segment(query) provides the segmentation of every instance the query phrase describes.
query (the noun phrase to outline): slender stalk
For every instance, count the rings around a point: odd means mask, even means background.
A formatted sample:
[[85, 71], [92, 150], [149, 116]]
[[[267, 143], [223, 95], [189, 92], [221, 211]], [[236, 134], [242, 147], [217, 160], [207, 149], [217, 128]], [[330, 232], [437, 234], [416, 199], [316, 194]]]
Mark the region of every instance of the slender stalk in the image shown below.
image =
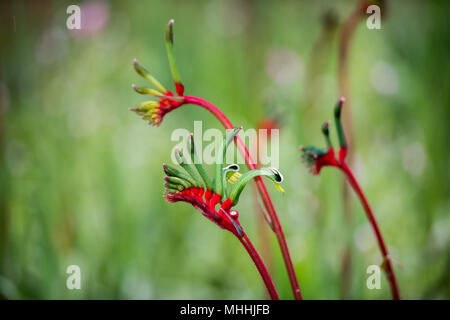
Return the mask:
[[250, 240], [244, 232], [244, 237], [238, 237], [238, 238], [244, 247], [247, 251], [254, 263], [258, 271], [259, 272], [266, 287], [269, 295], [272, 300], [279, 300], [279, 298], [270, 276], [265, 266], [253, 245]]
[[262, 257], [266, 263], [269, 272], [272, 273], [274, 269], [273, 268], [273, 257], [270, 238], [270, 232], [268, 228], [264, 209], [261, 204], [258, 200], [258, 191], [255, 184], [252, 189], [254, 198], [254, 204], [258, 213], [255, 215], [257, 226], [257, 230], [259, 237], [259, 245], [261, 249], [261, 253]]
[[[297, 300], [301, 300], [302, 298], [300, 289], [293, 264], [290, 255], [282, 227], [279, 221], [278, 216], [272, 202], [265, 185], [261, 177], [256, 177], [255, 180], [258, 191], [260, 194], [265, 207], [270, 216], [273, 226], [273, 230], [276, 235], [287, 271], [294, 297]], [[203, 99], [192, 96], [183, 96], [184, 103], [197, 105], [204, 108], [213, 114], [221, 123], [226, 129], [230, 129], [234, 127], [230, 121], [225, 115], [224, 113], [211, 103]], [[235, 139], [236, 145], [243, 156], [247, 165], [250, 170], [257, 169], [257, 166], [241, 138], [238, 135]]]
[[383, 257], [385, 269], [387, 274], [391, 289], [392, 295], [394, 300], [400, 300], [400, 295], [399, 290], [396, 278], [389, 254], [375, 216], [369, 204], [367, 199], [359, 185], [351, 170], [344, 161], [340, 166], [342, 170], [346, 175], [348, 179], [350, 184], [358, 196], [366, 213], [366, 214], [373, 229], [379, 246]]
[[[255, 215], [257, 226], [257, 232], [259, 237], [259, 241], [261, 252], [262, 257], [266, 263], [269, 272], [273, 272], [273, 260], [272, 249], [270, 239], [270, 232], [268, 228], [266, 218], [267, 220], [266, 213], [258, 198], [258, 191], [255, 184], [252, 185], [252, 190], [254, 201], [254, 205], [256, 209], [256, 213]], [[258, 152], [256, 158], [257, 166], [260, 167], [260, 163], [259, 156], [261, 154], [263, 146], [261, 144], [260, 137], [255, 137], [255, 143], [257, 144], [257, 148]], [[266, 143], [269, 138], [266, 137]]]

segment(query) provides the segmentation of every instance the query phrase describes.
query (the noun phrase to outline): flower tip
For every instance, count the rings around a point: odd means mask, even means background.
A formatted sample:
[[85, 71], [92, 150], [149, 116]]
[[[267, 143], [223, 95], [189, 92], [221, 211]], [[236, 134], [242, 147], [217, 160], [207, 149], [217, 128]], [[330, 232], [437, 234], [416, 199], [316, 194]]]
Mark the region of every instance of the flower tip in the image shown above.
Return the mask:
[[192, 137], [193, 137], [193, 133], [190, 133], [189, 136]]
[[222, 169], [224, 171], [234, 171], [236, 172], [240, 170], [240, 166], [237, 164], [232, 164]]
[[133, 90], [136, 90], [137, 86], [134, 84], [131, 85], [131, 86]]
[[340, 119], [341, 115], [341, 111], [343, 103], [344, 103], [345, 99], [346, 98], [342, 97], [338, 100], [338, 102], [334, 110], [334, 115], [336, 119]]
[[330, 121], [325, 121], [327, 122], [323, 123], [322, 128], [322, 133], [327, 136], [329, 135], [329, 129]]
[[165, 163], [163, 163], [163, 168], [166, 168], [167, 166], [167, 164]]
[[269, 168], [268, 168], [275, 176], [275, 180], [278, 184], [279, 183], [283, 182], [284, 179], [282, 174], [280, 173], [278, 169], [271, 167]]
[[173, 44], [173, 27], [174, 21], [172, 18], [168, 23], [165, 34], [165, 39], [167, 43]]
[[136, 58], [134, 59], [133, 60], [133, 65], [137, 65], [137, 63], [138, 63]]

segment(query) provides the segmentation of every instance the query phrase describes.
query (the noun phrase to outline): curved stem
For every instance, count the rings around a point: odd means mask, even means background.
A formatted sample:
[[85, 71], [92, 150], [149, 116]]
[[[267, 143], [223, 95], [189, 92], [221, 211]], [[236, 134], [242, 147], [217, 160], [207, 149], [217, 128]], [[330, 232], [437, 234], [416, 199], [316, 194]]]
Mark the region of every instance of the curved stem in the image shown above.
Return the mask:
[[238, 238], [244, 247], [247, 251], [254, 263], [257, 269], [260, 274], [268, 292], [271, 299], [274, 300], [279, 300], [279, 298], [270, 276], [265, 266], [253, 245], [250, 240], [244, 232], [244, 237], [238, 237]]
[[369, 204], [367, 199], [364, 194], [352, 172], [345, 162], [344, 162], [339, 166], [348, 178], [350, 184], [358, 196], [366, 213], [366, 214], [373, 229], [379, 246], [383, 257], [383, 260], [390, 285], [392, 294], [394, 300], [400, 300], [400, 295], [399, 290], [396, 278], [389, 254], [375, 216]]
[[[275, 232], [287, 271], [294, 297], [297, 300], [301, 300], [302, 298], [300, 289], [293, 264], [290, 255], [282, 227], [279, 221], [278, 216], [272, 202], [265, 185], [261, 177], [256, 177], [255, 180], [258, 191], [260, 194], [264, 205], [270, 217], [273, 224], [273, 231]], [[211, 103], [203, 99], [192, 96], [183, 96], [184, 102], [185, 103], [197, 105], [204, 108], [213, 114], [221, 123], [226, 129], [230, 129], [234, 127], [230, 121], [225, 115], [224, 113]], [[250, 170], [257, 169], [257, 166], [241, 138], [238, 135], [235, 139], [236, 145], [243, 156], [247, 165]]]

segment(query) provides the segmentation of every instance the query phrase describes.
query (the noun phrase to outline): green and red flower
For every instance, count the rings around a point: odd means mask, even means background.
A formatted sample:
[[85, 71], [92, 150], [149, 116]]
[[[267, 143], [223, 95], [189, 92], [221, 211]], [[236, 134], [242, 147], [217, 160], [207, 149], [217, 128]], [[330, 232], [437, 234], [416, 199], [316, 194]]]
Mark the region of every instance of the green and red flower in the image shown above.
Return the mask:
[[345, 100], [342, 96], [339, 100], [335, 108], [334, 113], [337, 133], [340, 146], [337, 156], [335, 151], [332, 145], [329, 133], [329, 128], [330, 122], [328, 121], [322, 125], [322, 132], [326, 138], [327, 148], [319, 148], [314, 146], [300, 147], [302, 152], [301, 157], [303, 161], [309, 169], [312, 174], [316, 175], [320, 173], [321, 169], [325, 166], [331, 166], [340, 167], [347, 155], [347, 146], [341, 122], [341, 109]]
[[179, 107], [183, 104], [183, 99], [177, 97], [181, 97], [184, 93], [184, 88], [176, 66], [175, 59], [173, 52], [173, 25], [174, 21], [170, 20], [166, 29], [165, 35], [165, 39], [169, 63], [175, 87], [175, 93], [168, 90], [155, 78], [151, 75], [149, 71], [139, 64], [135, 58], [133, 62], [133, 65], [137, 73], [152, 84], [156, 88], [140, 87], [133, 84], [132, 87], [137, 93], [146, 95], [149, 94], [160, 99], [157, 101], [151, 100], [142, 102], [136, 106], [128, 109], [135, 112], [152, 125], [159, 126], [166, 114]]
[[225, 167], [223, 165], [228, 145], [232, 142], [242, 127], [238, 127], [228, 131], [222, 143], [217, 152], [214, 179], [210, 179], [206, 171], [198, 160], [193, 138], [192, 133], [189, 140], [190, 159], [186, 159], [181, 149], [175, 149], [175, 156], [183, 171], [173, 166], [163, 164], [163, 168], [166, 175], [164, 179], [165, 192], [164, 196], [168, 202], [185, 202], [190, 204], [202, 213], [202, 215], [215, 223], [220, 227], [229, 231], [239, 238], [243, 238], [244, 232], [238, 219], [239, 215], [238, 211], [231, 209], [238, 203], [240, 195], [247, 184], [253, 179], [258, 176], [265, 176], [272, 180], [276, 186], [284, 180], [281, 174], [276, 168], [267, 168], [251, 170], [243, 174], [239, 173], [239, 165], [233, 164]]

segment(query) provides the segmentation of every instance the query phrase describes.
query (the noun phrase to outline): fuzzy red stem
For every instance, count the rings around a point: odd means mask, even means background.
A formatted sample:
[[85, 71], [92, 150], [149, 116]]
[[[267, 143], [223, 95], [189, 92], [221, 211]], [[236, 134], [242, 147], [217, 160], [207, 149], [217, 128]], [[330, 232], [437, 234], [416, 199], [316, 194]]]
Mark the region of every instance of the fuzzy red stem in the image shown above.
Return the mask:
[[273, 283], [269, 274], [264, 264], [250, 240], [244, 232], [244, 237], [238, 237], [238, 238], [247, 251], [254, 263], [257, 269], [260, 274], [269, 294], [269, 295], [272, 300], [279, 300], [279, 298]]
[[[302, 298], [300, 289], [295, 271], [284, 234], [283, 230], [279, 221], [278, 216], [272, 202], [262, 178], [258, 176], [255, 179], [256, 185], [261, 196], [261, 198], [270, 216], [273, 226], [273, 231], [275, 232], [287, 271], [294, 297], [297, 300], [301, 300]], [[184, 102], [185, 103], [197, 105], [204, 108], [213, 114], [221, 123], [226, 129], [231, 129], [234, 127], [230, 121], [225, 115], [224, 113], [211, 103], [203, 99], [192, 96], [183, 96]], [[242, 155], [244, 156], [246, 164], [250, 170], [257, 169], [257, 166], [241, 138], [237, 135], [235, 142]]]
[[369, 204], [367, 199], [359, 185], [351, 170], [344, 161], [339, 166], [346, 175], [348, 179], [350, 184], [358, 196], [363, 206], [370, 223], [373, 229], [384, 260], [385, 266], [386, 271], [390, 285], [392, 294], [394, 300], [400, 300], [400, 295], [399, 290], [396, 278], [389, 254], [375, 216]]

